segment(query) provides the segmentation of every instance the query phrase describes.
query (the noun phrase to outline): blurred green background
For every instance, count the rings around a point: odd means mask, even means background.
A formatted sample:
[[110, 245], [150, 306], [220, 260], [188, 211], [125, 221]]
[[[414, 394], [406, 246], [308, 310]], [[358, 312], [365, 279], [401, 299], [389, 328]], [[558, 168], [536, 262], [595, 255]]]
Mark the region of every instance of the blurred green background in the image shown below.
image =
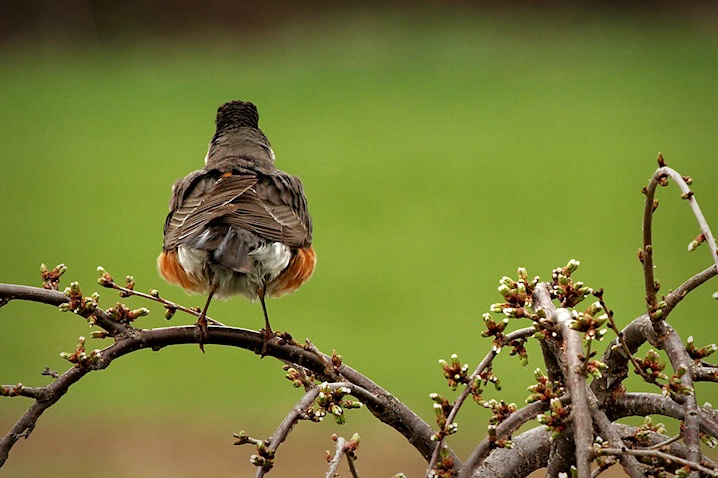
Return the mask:
[[[718, 227], [717, 109], [718, 103], [718, 12], [708, 4], [690, 4], [679, 10], [634, 5], [630, 8], [455, 4], [368, 6], [314, 3], [307, 10], [297, 5], [193, 17], [180, 8], [163, 24], [163, 11], [78, 19], [47, 10], [23, 33], [22, 15], [9, 4], [4, 23], [21, 19], [0, 41], [0, 282], [39, 285], [39, 263], [69, 265], [61, 286], [78, 279], [86, 294], [99, 289], [105, 308], [119, 299], [96, 284], [96, 267], [101, 264], [118, 279], [132, 273], [140, 290], [159, 289], [166, 298], [194, 307], [205, 302], [163, 282], [155, 268], [172, 181], [201, 166], [218, 105], [233, 98], [254, 101], [281, 168], [303, 179], [314, 223], [318, 265], [313, 279], [294, 295], [267, 304], [274, 327], [311, 340], [324, 352], [338, 351], [347, 363], [381, 384], [433, 425], [430, 392], [448, 393], [437, 359], [456, 353], [473, 368], [489, 349], [480, 315], [498, 300], [497, 280], [523, 266], [543, 278], [573, 257], [583, 263], [576, 275], [590, 286], [603, 288], [621, 326], [644, 311], [642, 273], [635, 254], [641, 243], [642, 188], [654, 170], [659, 150], [671, 166], [695, 179], [694, 190], [709, 222]], [[204, 356], [193, 345], [135, 353], [84, 379], [42, 417], [30, 439], [17, 444], [0, 476], [81, 476], [95, 472], [108, 476], [253, 476], [249, 448], [233, 449], [231, 434], [244, 428], [251, 436], [268, 437], [301, 394], [284, 379], [280, 362], [239, 350], [208, 346]], [[363, 435], [357, 466], [371, 476], [422, 475], [426, 463], [400, 436], [362, 410], [350, 413], [347, 426], [300, 424], [278, 456], [276, 476], [315, 477], [325, 472], [322, 450], [333, 447], [329, 434]], [[68, 367], [58, 353], [72, 350], [78, 336], [91, 334], [83, 320], [37, 304], [12, 302], [0, 311], [0, 383], [40, 386], [49, 382], [39, 374], [45, 365], [62, 372]], [[689, 254], [685, 247], [700, 231], [676, 187], [660, 190], [655, 233], [656, 273], [666, 291], [711, 264], [706, 247]], [[710, 283], [687, 298], [670, 319], [684, 339], [693, 334], [699, 346], [713, 341], [718, 309]], [[527, 369], [505, 353], [495, 363], [504, 391], [487, 390], [486, 397], [522, 403], [540, 356], [533, 347]], [[230, 325], [257, 329], [262, 326], [261, 306], [238, 299], [213, 303], [209, 314]], [[450, 442], [463, 458], [485, 434], [486, 412], [470, 402], [459, 417], [460, 433]], [[0, 423], [3, 435], [31, 402], [18, 398], [0, 400]], [[153, 310], [136, 325], [146, 328], [166, 326], [162, 308], [130, 298], [126, 304]], [[715, 389], [699, 387], [699, 403], [718, 399]], [[178, 313], [169, 325], [194, 322]], [[93, 340], [89, 349], [107, 345]]]

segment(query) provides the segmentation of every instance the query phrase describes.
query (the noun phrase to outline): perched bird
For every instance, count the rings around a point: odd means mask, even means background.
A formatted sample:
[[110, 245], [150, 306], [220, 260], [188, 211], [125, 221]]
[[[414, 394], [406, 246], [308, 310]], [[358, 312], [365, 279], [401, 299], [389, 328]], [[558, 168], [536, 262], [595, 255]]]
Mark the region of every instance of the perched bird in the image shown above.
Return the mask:
[[257, 108], [251, 102], [231, 101], [219, 107], [216, 117], [216, 131], [209, 145], [204, 167], [175, 182], [164, 227], [164, 243], [158, 262], [159, 273], [170, 283], [178, 284], [190, 293], [207, 293], [208, 297], [197, 323], [200, 331], [200, 348], [207, 333], [207, 310], [213, 297], [226, 298], [239, 293], [251, 300], [260, 299], [265, 320], [263, 356], [266, 352], [268, 340], [273, 337], [265, 302], [265, 297], [277, 297], [294, 291], [310, 278], [315, 268], [316, 256], [312, 244], [312, 223], [300, 179], [275, 168], [275, 156], [268, 139], [259, 128]]

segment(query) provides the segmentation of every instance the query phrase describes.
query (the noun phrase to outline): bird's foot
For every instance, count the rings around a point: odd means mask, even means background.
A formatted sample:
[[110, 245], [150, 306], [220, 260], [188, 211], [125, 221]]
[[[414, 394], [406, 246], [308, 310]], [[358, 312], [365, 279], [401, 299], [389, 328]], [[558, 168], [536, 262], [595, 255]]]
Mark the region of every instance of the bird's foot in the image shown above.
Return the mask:
[[204, 344], [208, 336], [208, 322], [206, 316], [203, 314], [201, 314], [198, 320], [195, 324], [197, 328], [198, 332], [198, 341], [200, 350], [204, 353], [205, 352], [204, 348]]
[[260, 330], [263, 336], [263, 344], [261, 354], [260, 353], [262, 359], [267, 353], [269, 340], [275, 337], [275, 334], [270, 327], [266, 327]]

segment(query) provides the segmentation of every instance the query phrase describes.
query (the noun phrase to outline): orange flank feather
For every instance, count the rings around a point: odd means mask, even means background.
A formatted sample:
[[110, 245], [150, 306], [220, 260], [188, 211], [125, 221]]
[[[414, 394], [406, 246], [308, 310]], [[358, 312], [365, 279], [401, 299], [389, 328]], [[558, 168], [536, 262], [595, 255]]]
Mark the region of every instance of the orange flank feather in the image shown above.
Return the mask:
[[267, 284], [267, 295], [271, 297], [276, 297], [293, 292], [311, 277], [316, 265], [316, 255], [312, 245], [298, 249], [292, 258], [287, 268], [277, 277], [272, 281]]
[[165, 252], [163, 251], [157, 259], [158, 268], [160, 273], [164, 279], [171, 283], [180, 285], [184, 289], [189, 292], [206, 292], [206, 287], [193, 279], [191, 276], [186, 273], [180, 263], [177, 255], [177, 251], [171, 251]]

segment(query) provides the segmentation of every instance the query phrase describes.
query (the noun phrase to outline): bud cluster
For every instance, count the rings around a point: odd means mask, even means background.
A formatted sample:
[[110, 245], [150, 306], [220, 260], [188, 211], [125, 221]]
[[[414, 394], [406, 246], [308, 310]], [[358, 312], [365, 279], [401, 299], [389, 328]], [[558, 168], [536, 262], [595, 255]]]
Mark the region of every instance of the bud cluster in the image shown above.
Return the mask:
[[85, 337], [79, 337], [75, 350], [72, 354], [64, 352], [60, 353], [60, 356], [77, 366], [91, 366], [97, 364], [101, 358], [101, 351], [98, 349], [93, 350], [88, 354], [85, 349]]
[[531, 311], [530, 307], [532, 303], [532, 295], [535, 287], [538, 283], [540, 277], [536, 277], [529, 283], [527, 272], [525, 268], [520, 267], [517, 272], [518, 280], [514, 280], [506, 276], [502, 277], [499, 282], [498, 290], [506, 301], [502, 303], [495, 303], [490, 306], [490, 312], [502, 312], [506, 317], [513, 318], [529, 318], [537, 321], [539, 317]]
[[564, 406], [558, 398], [551, 398], [549, 408], [544, 414], [537, 415], [537, 419], [541, 424], [546, 425], [551, 433], [551, 439], [554, 440], [560, 436], [566, 429], [569, 421], [570, 411], [568, 407]]
[[59, 290], [59, 285], [60, 277], [66, 272], [67, 268], [64, 264], [60, 264], [51, 270], [48, 270], [48, 267], [43, 263], [40, 267], [41, 277], [43, 284], [43, 288], [49, 290]]
[[257, 453], [250, 456], [250, 462], [257, 467], [261, 467], [265, 473], [266, 472], [270, 471], [273, 467], [275, 455], [275, 450], [268, 449], [268, 441], [259, 440], [248, 436], [244, 430], [234, 434], [235, 441], [234, 445], [252, 444], [256, 446]]
[[81, 289], [78, 282], [75, 281], [62, 292], [69, 298], [69, 301], [58, 306], [61, 311], [66, 312], [70, 311], [88, 319], [92, 323], [94, 323], [94, 318], [92, 315], [98, 307], [99, 294], [95, 292], [88, 297], [83, 297]]
[[636, 361], [640, 366], [640, 367], [643, 372], [643, 377], [654, 384], [659, 378], [664, 380], [669, 378], [662, 372], [665, 369], [666, 363], [660, 360], [660, 355], [653, 349], [649, 349], [644, 359], [637, 358]]
[[320, 390], [315, 402], [318, 408], [313, 411], [315, 419], [319, 422], [328, 413], [333, 415], [337, 424], [344, 424], [346, 420], [344, 414], [344, 409], [352, 409], [361, 408], [363, 405], [360, 401], [343, 399], [351, 393], [351, 389], [347, 387], [333, 387], [327, 382], [323, 382], [320, 386]]
[[448, 421], [448, 417], [452, 409], [452, 404], [444, 397], [436, 393], [431, 393], [430, 398], [434, 403], [433, 407], [436, 417], [437, 424], [440, 429], [431, 438], [432, 441], [439, 441], [445, 436], [453, 434], [458, 430], [458, 423], [452, 423], [447, 425]]
[[552, 273], [551, 294], [552, 298], [558, 299], [562, 307], [569, 308], [574, 307], [583, 300], [587, 295], [591, 293], [591, 289], [582, 282], [573, 282], [570, 275], [577, 270], [580, 265], [579, 261], [571, 259], [566, 266], [560, 268], [554, 269]]
[[468, 383], [468, 371], [469, 367], [468, 364], [461, 365], [457, 355], [452, 353], [451, 359], [451, 363], [447, 363], [444, 359], [440, 359], [439, 362], [444, 372], [444, 376], [447, 380], [449, 387], [455, 391], [458, 385]]
[[454, 461], [447, 446], [443, 446], [439, 452], [439, 459], [436, 464], [436, 466], [427, 474], [428, 478], [452, 478], [455, 476]]
[[107, 309], [107, 313], [113, 321], [124, 324], [128, 324], [140, 317], [148, 315], [150, 311], [146, 308], [140, 308], [132, 310], [124, 304], [118, 302], [114, 308]]
[[693, 336], [689, 336], [687, 340], [686, 349], [688, 354], [696, 363], [700, 363], [703, 359], [711, 355], [718, 350], [718, 346], [715, 344], [710, 344], [699, 349], [696, 349], [694, 342]]
[[537, 383], [527, 388], [527, 390], [532, 393], [526, 401], [527, 403], [531, 403], [539, 401], [544, 402], [550, 402], [552, 399], [561, 397], [565, 391], [563, 387], [559, 384], [550, 380], [548, 376], [544, 374], [541, 369], [537, 368], [534, 372], [534, 377]]

